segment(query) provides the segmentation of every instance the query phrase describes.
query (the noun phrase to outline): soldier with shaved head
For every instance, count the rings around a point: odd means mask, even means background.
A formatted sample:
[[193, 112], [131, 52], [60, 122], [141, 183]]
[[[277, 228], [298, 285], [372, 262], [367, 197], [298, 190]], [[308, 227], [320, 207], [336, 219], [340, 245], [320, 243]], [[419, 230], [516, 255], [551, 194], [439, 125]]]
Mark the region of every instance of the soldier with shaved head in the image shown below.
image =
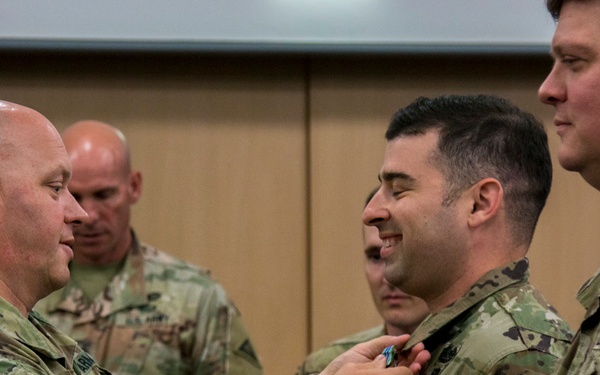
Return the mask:
[[177, 259], [139, 240], [130, 225], [131, 206], [139, 200], [142, 192], [142, 177], [140, 172], [131, 168], [129, 146], [123, 134], [113, 126], [97, 121], [81, 121], [67, 128], [62, 135], [73, 170], [70, 191], [88, 215], [75, 231], [75, 256], [70, 266], [72, 277], [68, 285], [40, 302], [36, 308], [52, 322], [69, 334], [105, 367], [116, 374], [198, 375], [237, 374], [262, 374], [262, 368], [235, 305], [230, 301], [221, 285], [211, 278], [208, 271]]
[[0, 100], [0, 374], [108, 374], [70, 338], [45, 321], [32, 309], [37, 301], [65, 285], [69, 279], [68, 263], [73, 257], [74, 230], [88, 217], [67, 189], [71, 179], [71, 164], [60, 136], [52, 124], [41, 114], [29, 108]]

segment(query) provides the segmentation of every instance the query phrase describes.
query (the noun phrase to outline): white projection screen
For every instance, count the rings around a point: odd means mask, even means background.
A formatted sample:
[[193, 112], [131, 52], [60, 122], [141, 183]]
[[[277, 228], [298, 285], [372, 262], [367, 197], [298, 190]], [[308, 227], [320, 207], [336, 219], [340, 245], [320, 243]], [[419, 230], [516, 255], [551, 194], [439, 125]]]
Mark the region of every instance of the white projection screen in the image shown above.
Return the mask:
[[0, 49], [51, 50], [197, 51], [202, 52], [359, 53], [548, 53], [554, 22], [545, 9], [544, 0], [162, 0], [1, 0], [0, 5]]

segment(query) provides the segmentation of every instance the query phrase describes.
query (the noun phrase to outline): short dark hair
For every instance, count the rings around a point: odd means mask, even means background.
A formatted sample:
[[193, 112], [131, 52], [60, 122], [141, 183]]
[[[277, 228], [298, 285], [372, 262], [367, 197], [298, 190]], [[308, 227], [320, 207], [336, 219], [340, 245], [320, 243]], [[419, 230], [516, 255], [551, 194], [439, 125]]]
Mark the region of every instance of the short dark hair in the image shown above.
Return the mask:
[[559, 17], [561, 9], [563, 4], [563, 0], [546, 0], [546, 6], [551, 15], [555, 21], [557, 21]]
[[550, 191], [552, 178], [552, 167], [545, 129], [542, 123], [531, 114], [520, 109], [505, 99], [487, 95], [449, 95], [435, 98], [418, 98], [413, 103], [397, 112], [393, 117], [386, 133], [386, 139], [389, 141], [401, 136], [421, 135], [431, 131], [440, 131], [437, 148], [430, 161], [443, 173], [447, 186], [445, 204], [450, 204], [459, 197], [460, 193], [482, 179], [490, 177], [497, 179], [503, 185], [507, 213], [515, 242], [529, 245], [539, 217]]

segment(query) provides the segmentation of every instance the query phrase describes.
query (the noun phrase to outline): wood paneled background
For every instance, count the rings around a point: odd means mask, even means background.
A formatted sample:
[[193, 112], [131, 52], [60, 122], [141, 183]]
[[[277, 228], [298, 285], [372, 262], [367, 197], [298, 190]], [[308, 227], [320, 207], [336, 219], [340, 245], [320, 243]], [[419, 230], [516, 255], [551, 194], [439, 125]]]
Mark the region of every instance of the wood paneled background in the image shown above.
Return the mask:
[[[209, 268], [239, 306], [268, 375], [292, 374], [307, 352], [329, 341], [379, 323], [363, 273], [360, 217], [365, 197], [376, 184], [385, 146], [384, 133], [392, 113], [417, 97], [454, 93], [490, 93], [504, 96], [543, 119], [548, 126], [551, 146], [555, 151], [558, 139], [552, 128], [553, 110], [538, 102], [536, 91], [550, 67], [550, 59], [542, 56], [303, 56], [92, 54], [0, 53], [0, 98], [29, 106], [46, 115], [60, 130], [76, 120], [89, 118], [109, 122], [121, 128], [131, 143], [134, 166], [144, 173], [143, 199], [134, 207], [134, 225], [141, 239], [189, 261]], [[555, 160], [554, 185], [530, 252], [534, 282], [574, 327], [584, 313], [573, 297], [579, 287], [600, 265], [597, 249], [600, 239], [600, 196], [577, 175], [563, 171]]]

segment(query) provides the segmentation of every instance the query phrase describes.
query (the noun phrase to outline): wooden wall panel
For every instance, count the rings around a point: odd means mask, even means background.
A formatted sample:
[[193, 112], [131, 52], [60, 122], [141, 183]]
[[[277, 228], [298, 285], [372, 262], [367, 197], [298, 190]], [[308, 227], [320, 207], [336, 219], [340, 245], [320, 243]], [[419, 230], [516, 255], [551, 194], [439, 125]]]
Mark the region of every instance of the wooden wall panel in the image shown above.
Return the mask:
[[48, 57], [30, 60], [5, 60], [0, 72], [0, 97], [35, 108], [45, 115], [60, 129], [82, 118], [100, 119], [119, 126], [130, 140], [134, 165], [144, 173], [144, 189], [141, 201], [134, 208], [134, 225], [140, 238], [179, 257], [209, 268], [235, 301], [253, 338], [267, 374], [292, 373], [305, 354], [307, 345], [306, 267], [307, 227], [306, 204], [306, 140], [303, 65], [297, 62], [249, 59], [121, 58]]
[[385, 125], [391, 112], [380, 99], [380, 91], [345, 81], [356, 77], [330, 77], [328, 73], [317, 70], [312, 82], [310, 143], [311, 149], [311, 247], [312, 349], [318, 348], [329, 341], [382, 323], [374, 307], [364, 273], [361, 213], [368, 193], [378, 184], [377, 175], [383, 159]]
[[[397, 109], [408, 104], [418, 96], [433, 96], [452, 93], [486, 93], [504, 96], [541, 118], [547, 124], [553, 153], [557, 146], [557, 137], [552, 127], [553, 110], [538, 101], [536, 92], [551, 64], [547, 58], [409, 57], [351, 60], [340, 58], [323, 59], [314, 63], [311, 88], [311, 221], [313, 230], [311, 251], [312, 267], [311, 279], [312, 297], [312, 346], [318, 347], [331, 340], [381, 322], [373, 307], [362, 271], [360, 217], [365, 196], [377, 182], [376, 176], [381, 166], [385, 144], [384, 133], [390, 118]], [[571, 324], [577, 326], [582, 313], [581, 307], [575, 302], [574, 295], [581, 284], [600, 264], [595, 244], [600, 243], [600, 233], [594, 229], [599, 221], [600, 197], [576, 175], [564, 172], [554, 159], [555, 173], [554, 186], [545, 211], [542, 215], [529, 255], [532, 266], [532, 279]]]

